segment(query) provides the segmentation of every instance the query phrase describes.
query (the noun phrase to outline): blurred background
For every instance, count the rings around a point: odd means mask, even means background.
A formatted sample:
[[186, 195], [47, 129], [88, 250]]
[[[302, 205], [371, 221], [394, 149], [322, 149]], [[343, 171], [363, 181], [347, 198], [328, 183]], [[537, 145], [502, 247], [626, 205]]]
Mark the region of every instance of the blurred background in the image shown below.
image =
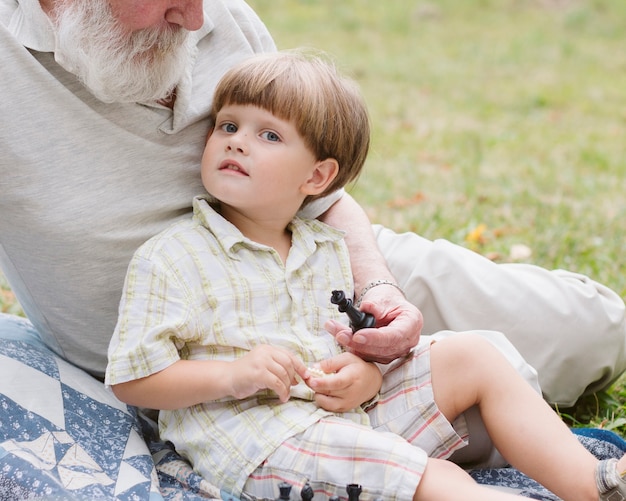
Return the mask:
[[528, 261], [550, 268], [568, 268], [588, 274], [626, 296], [626, 259], [622, 259], [626, 225], [626, 2], [569, 0], [441, 0], [430, 2], [409, 1], [251, 0], [252, 5], [267, 24], [280, 49], [309, 45], [329, 52], [342, 68], [359, 81], [368, 103], [374, 127], [372, 151], [366, 169], [351, 191], [374, 220], [398, 231], [413, 230], [429, 238], [445, 238], [478, 251], [497, 261]]

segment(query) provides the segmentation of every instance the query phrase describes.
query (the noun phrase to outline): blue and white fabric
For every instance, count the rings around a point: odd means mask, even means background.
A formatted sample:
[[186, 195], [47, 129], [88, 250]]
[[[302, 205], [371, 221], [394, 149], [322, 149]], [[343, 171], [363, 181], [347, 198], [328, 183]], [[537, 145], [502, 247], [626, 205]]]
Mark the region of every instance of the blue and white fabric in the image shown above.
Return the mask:
[[[172, 445], [159, 440], [156, 425], [151, 417], [119, 402], [102, 383], [61, 359], [44, 346], [28, 321], [18, 317], [0, 314], [0, 500], [93, 501], [196, 501], [219, 498], [230, 499], [195, 473], [189, 464], [175, 452]], [[473, 470], [471, 474], [478, 482], [538, 500], [553, 501], [559, 499], [538, 484], [513, 468]], [[600, 459], [619, 457], [626, 452], [626, 442], [608, 430], [575, 430], [582, 444]]]

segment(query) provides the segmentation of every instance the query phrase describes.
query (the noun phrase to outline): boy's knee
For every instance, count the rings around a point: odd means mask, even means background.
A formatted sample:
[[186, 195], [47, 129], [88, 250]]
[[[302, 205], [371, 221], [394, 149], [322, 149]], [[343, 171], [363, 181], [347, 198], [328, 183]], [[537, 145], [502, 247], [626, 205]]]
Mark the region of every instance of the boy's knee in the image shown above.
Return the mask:
[[484, 337], [472, 332], [462, 332], [437, 342], [434, 345], [440, 344], [441, 350], [437, 349], [434, 351], [441, 351], [444, 357], [451, 359], [463, 365], [474, 363], [482, 363], [486, 355], [497, 352], [496, 348]]

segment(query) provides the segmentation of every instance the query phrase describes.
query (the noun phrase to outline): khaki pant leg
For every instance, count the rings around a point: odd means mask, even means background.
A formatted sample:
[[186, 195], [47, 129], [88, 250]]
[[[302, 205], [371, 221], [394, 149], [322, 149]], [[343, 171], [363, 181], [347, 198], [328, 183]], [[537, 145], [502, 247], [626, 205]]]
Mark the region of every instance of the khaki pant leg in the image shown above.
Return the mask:
[[604, 388], [626, 369], [626, 323], [624, 302], [615, 292], [585, 276], [561, 270], [549, 271], [539, 267], [525, 264], [496, 264], [472, 251], [443, 240], [430, 241], [411, 233], [397, 234], [386, 228], [374, 226], [379, 246], [399, 284], [405, 291], [409, 300], [419, 307], [425, 318], [424, 335], [443, 330], [460, 331], [482, 329], [502, 332], [537, 371], [544, 396], [551, 403], [571, 405], [584, 393]]

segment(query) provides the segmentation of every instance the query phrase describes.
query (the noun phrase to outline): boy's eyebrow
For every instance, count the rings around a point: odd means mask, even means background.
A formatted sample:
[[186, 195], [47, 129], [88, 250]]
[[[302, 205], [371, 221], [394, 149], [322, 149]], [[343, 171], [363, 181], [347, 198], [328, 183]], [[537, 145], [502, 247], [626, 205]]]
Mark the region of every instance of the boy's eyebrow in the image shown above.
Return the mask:
[[221, 109], [216, 112], [215, 116], [218, 117], [228, 116], [232, 114], [233, 113], [228, 111], [227, 112], [226, 107], [222, 107]]
[[260, 120], [256, 120], [258, 125], [263, 128], [268, 128], [280, 130], [287, 124], [295, 125], [293, 121], [281, 117], [266, 108], [253, 104], [246, 105], [240, 104], [226, 104], [216, 114], [216, 119], [227, 120], [231, 120], [240, 119], [241, 121], [242, 115], [245, 119], [245, 110], [232, 112], [226, 108], [231, 107], [245, 107], [254, 108], [266, 112], [266, 115]]

